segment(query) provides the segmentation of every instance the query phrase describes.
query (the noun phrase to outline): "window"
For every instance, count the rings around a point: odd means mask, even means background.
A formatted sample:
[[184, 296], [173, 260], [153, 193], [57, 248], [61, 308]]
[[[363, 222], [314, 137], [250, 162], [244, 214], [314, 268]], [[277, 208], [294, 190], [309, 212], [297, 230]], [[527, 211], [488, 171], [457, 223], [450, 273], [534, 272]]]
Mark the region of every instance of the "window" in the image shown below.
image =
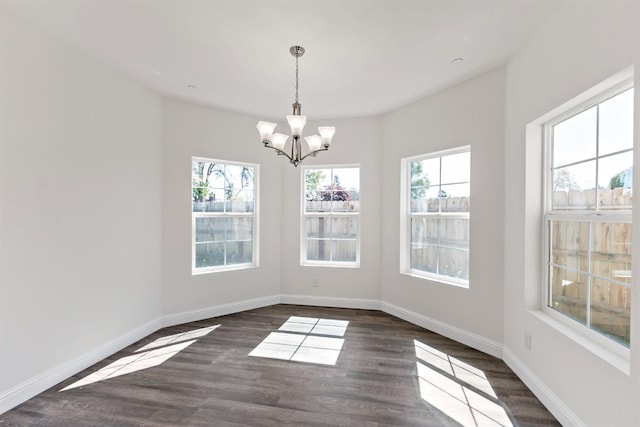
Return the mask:
[[467, 146], [402, 160], [402, 196], [403, 216], [401, 220], [401, 272], [451, 284], [467, 287], [469, 282], [469, 232], [470, 210], [470, 147]]
[[545, 124], [546, 165], [545, 204], [545, 255], [546, 273], [544, 302], [548, 313], [559, 313], [583, 326], [625, 347], [630, 346], [631, 252], [632, 245], [631, 234], [633, 151], [633, 113], [634, 91], [630, 81], [579, 106]]
[[257, 266], [257, 189], [258, 165], [245, 164], [211, 159], [192, 158], [192, 274], [252, 267]]
[[341, 166], [327, 167], [304, 167], [302, 172], [303, 180], [303, 193], [301, 247], [301, 265], [316, 265], [354, 267], [359, 266], [360, 256], [360, 237], [359, 227], [360, 201], [359, 166]]

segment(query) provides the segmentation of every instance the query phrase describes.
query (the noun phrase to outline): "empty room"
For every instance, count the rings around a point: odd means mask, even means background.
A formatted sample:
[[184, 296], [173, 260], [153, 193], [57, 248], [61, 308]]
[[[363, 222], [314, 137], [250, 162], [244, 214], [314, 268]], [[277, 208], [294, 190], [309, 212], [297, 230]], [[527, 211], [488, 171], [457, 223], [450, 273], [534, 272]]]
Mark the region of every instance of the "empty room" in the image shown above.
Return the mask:
[[0, 0], [0, 426], [515, 426], [544, 425], [619, 427], [640, 426], [640, 289], [631, 285], [638, 274], [640, 208], [633, 208], [635, 142], [640, 136], [640, 101], [634, 91], [640, 59], [640, 2], [633, 0], [192, 0]]

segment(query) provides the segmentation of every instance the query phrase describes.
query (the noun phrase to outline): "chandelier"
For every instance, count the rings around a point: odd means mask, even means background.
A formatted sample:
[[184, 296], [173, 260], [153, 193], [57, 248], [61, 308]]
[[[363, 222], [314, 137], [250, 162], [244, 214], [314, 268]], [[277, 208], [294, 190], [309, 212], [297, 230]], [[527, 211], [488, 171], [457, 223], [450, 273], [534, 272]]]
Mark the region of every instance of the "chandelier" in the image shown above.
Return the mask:
[[272, 133], [278, 124], [274, 123], [259, 121], [257, 125], [261, 140], [265, 147], [274, 149], [278, 155], [285, 155], [295, 167], [306, 158], [310, 156], [315, 157], [318, 152], [328, 150], [335, 131], [335, 127], [318, 127], [318, 131], [321, 135], [313, 135], [305, 137], [308, 146], [308, 150], [307, 154], [302, 155], [302, 144], [300, 140], [303, 129], [306, 123], [306, 116], [301, 114], [301, 105], [298, 101], [298, 67], [299, 58], [305, 53], [305, 49], [300, 46], [291, 46], [290, 51], [291, 55], [295, 57], [296, 64], [295, 75], [295, 101], [292, 105], [294, 114], [286, 116], [291, 132], [291, 144], [289, 149], [285, 147], [290, 136], [279, 133]]

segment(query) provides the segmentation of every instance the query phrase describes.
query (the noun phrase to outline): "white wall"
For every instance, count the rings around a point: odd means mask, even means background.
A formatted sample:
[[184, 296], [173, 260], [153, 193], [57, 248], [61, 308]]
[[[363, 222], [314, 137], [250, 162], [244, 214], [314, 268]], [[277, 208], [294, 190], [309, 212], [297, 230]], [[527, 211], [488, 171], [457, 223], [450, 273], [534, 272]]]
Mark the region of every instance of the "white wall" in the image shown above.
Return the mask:
[[136, 329], [159, 316], [160, 307], [161, 113], [159, 98], [72, 49], [0, 13], [0, 210], [0, 397], [12, 389]]
[[[336, 132], [330, 151], [319, 153], [316, 158], [309, 158], [304, 161], [304, 165], [327, 165], [360, 164], [361, 215], [361, 263], [359, 268], [348, 268], [305, 266], [300, 266], [300, 240], [301, 184], [302, 180], [301, 167], [295, 168], [281, 158], [277, 159], [282, 163], [282, 220], [283, 224], [282, 257], [282, 293], [289, 297], [288, 302], [304, 302], [306, 298], [321, 299], [328, 298], [326, 304], [368, 307], [371, 300], [380, 301], [380, 266], [381, 246], [387, 243], [380, 240], [380, 209], [382, 201], [386, 197], [380, 190], [383, 169], [381, 153], [382, 138], [381, 119], [377, 117], [321, 121], [317, 123], [311, 122], [307, 124], [305, 133], [312, 134], [318, 126], [331, 125], [336, 127]], [[319, 286], [314, 288], [311, 283], [314, 278], [318, 280]]]
[[[381, 287], [383, 301], [446, 324], [498, 344], [502, 341], [502, 295], [503, 289], [502, 270], [503, 204], [502, 183], [504, 179], [503, 169], [505, 73], [500, 69], [483, 75], [384, 116], [383, 163], [381, 193], [386, 195], [389, 201], [382, 206], [382, 238], [384, 242], [381, 263], [383, 273]], [[399, 247], [400, 213], [400, 164], [402, 158], [423, 154], [464, 145], [471, 145], [470, 278], [467, 289], [400, 274]]]
[[[163, 158], [162, 162], [163, 178], [163, 239], [162, 244], [163, 312], [168, 315], [177, 315], [236, 303], [241, 301], [271, 297], [280, 293], [280, 261], [282, 195], [281, 168], [283, 160], [276, 157], [273, 151], [262, 148], [256, 126], [258, 119], [238, 114], [174, 100], [163, 100], [162, 116], [163, 128]], [[196, 275], [191, 274], [191, 166], [192, 156], [260, 164], [260, 266], [256, 268]]]
[[[632, 360], [630, 377], [552, 327], [538, 311], [541, 262], [540, 237], [540, 187], [539, 168], [541, 153], [532, 142], [525, 144], [525, 128], [527, 124], [632, 64], [638, 51], [638, 33], [640, 26], [636, 2], [611, 2], [570, 2], [563, 4], [550, 20], [543, 25], [531, 42], [512, 59], [507, 70], [506, 144], [505, 155], [505, 185], [504, 340], [505, 358], [516, 370], [522, 367], [547, 390], [546, 401], [565, 413], [561, 421], [570, 424], [582, 424], [593, 426], [625, 426], [640, 425], [638, 383], [640, 376], [637, 355]], [[640, 351], [638, 327], [632, 329], [633, 353]], [[532, 348], [530, 352], [523, 347], [524, 333], [532, 334]], [[635, 303], [632, 323], [638, 326], [638, 311]], [[640, 244], [639, 235], [634, 229], [634, 248]], [[636, 288], [633, 300], [640, 296]]]

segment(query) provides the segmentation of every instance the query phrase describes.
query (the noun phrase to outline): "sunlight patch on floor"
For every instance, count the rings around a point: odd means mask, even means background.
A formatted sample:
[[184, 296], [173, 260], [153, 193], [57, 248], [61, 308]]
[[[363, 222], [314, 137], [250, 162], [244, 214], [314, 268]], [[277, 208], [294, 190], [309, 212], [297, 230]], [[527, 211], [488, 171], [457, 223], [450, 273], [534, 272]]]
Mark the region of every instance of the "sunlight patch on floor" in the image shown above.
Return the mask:
[[221, 325], [217, 325], [212, 327], [202, 328], [159, 338], [147, 345], [139, 349], [132, 355], [123, 357], [114, 362], [60, 390], [61, 392], [119, 376], [150, 368], [159, 365], [197, 341], [196, 339], [206, 335]]
[[419, 360], [416, 363], [420, 393], [423, 400], [432, 405], [454, 420], [465, 426], [492, 426], [513, 427], [511, 420], [498, 399], [488, 379], [483, 371], [423, 343], [414, 339], [416, 355]]
[[277, 330], [281, 332], [272, 332], [253, 350], [248, 354], [250, 356], [327, 365], [335, 365], [337, 361], [344, 343], [344, 339], [334, 337], [344, 335], [349, 322], [342, 320], [324, 319], [292, 316]]

